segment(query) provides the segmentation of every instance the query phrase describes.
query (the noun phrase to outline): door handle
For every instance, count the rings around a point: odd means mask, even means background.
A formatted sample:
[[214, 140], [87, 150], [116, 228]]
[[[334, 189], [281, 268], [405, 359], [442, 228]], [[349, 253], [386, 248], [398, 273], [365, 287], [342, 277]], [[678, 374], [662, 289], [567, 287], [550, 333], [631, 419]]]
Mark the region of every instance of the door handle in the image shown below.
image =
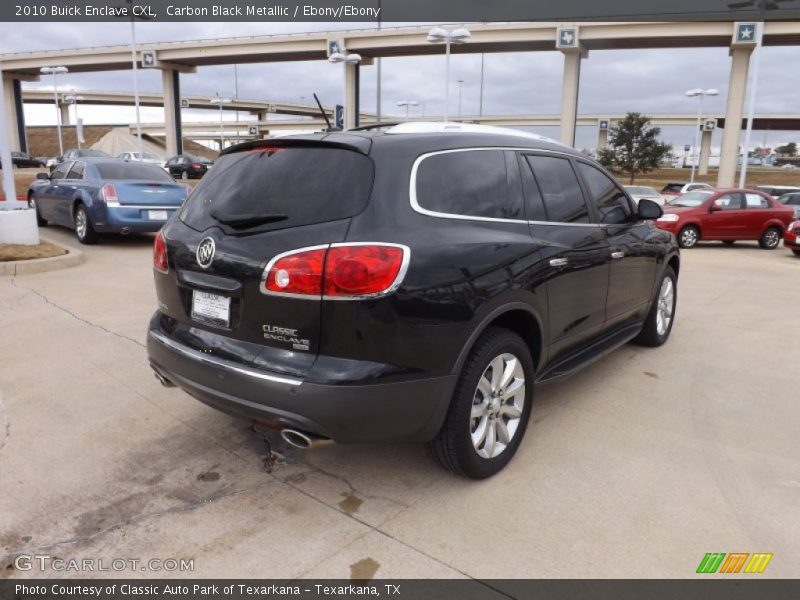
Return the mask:
[[562, 267], [567, 265], [568, 263], [568, 259], [566, 258], [553, 258], [555, 259], [550, 259], [549, 263], [551, 267]]
[[624, 258], [625, 254], [623, 251], [616, 251], [611, 253], [611, 257], [614, 259], [620, 259]]

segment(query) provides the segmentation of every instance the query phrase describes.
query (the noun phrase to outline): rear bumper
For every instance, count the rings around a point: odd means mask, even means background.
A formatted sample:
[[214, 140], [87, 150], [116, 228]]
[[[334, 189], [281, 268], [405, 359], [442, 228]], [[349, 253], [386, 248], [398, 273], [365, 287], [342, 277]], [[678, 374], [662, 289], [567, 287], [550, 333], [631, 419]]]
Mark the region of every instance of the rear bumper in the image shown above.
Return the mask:
[[168, 220], [179, 207], [175, 206], [119, 206], [117, 207], [106, 207], [103, 212], [103, 218], [101, 222], [95, 224], [95, 229], [100, 232], [111, 233], [124, 231], [138, 233], [156, 232], [165, 224], [167, 220], [154, 220], [149, 218], [149, 210], [166, 211]]
[[147, 339], [147, 350], [151, 367], [162, 376], [205, 404], [227, 413], [251, 419], [269, 421], [283, 427], [298, 428], [342, 442], [367, 442], [397, 440], [428, 441], [436, 435], [443, 421], [456, 380], [455, 376], [377, 383], [372, 379], [363, 384], [329, 385], [314, 383], [299, 378], [248, 367], [195, 350], [172, 339], [159, 328], [157, 316], [151, 321]]
[[784, 242], [785, 246], [793, 248], [800, 248], [800, 234], [796, 234], [791, 231], [787, 230], [784, 234]]

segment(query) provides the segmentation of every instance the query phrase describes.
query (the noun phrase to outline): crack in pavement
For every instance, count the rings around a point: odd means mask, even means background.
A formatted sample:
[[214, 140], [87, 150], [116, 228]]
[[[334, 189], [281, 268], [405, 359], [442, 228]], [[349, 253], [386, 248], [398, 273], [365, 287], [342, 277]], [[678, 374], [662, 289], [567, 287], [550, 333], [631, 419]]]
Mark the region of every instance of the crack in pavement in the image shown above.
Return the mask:
[[135, 339], [120, 333], [114, 331], [100, 324], [88, 320], [78, 315], [66, 308], [49, 299], [46, 295], [33, 288], [21, 285], [17, 283], [15, 275], [11, 280], [12, 287], [23, 290], [29, 291], [43, 300], [48, 304], [77, 320], [92, 327], [119, 338], [133, 343], [143, 348], [147, 347], [143, 343]]

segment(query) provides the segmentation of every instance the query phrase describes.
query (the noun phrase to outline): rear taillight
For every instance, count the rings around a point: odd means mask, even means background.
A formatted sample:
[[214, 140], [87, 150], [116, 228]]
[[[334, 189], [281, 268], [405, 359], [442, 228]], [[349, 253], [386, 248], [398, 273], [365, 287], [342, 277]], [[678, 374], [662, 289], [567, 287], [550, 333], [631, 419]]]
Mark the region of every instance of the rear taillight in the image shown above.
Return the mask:
[[264, 293], [276, 295], [285, 295], [309, 297], [320, 297], [322, 290], [322, 277], [327, 246], [320, 246], [293, 251], [276, 256], [267, 266], [265, 270], [261, 288]]
[[333, 298], [339, 298], [372, 296], [385, 293], [394, 287], [402, 270], [406, 251], [402, 246], [375, 244], [332, 245], [327, 254], [325, 268], [323, 296]]
[[153, 266], [155, 270], [164, 273], [168, 273], [168, 266], [166, 244], [162, 234], [159, 230], [154, 240], [153, 255]]
[[344, 300], [349, 299], [362, 299], [386, 294], [396, 289], [401, 282], [408, 264], [410, 250], [404, 246], [393, 244], [366, 243], [336, 244], [299, 249], [275, 257], [266, 267], [260, 291], [266, 294], [318, 299]]
[[198, 170], [202, 168], [202, 165], [198, 163], [192, 163], [191, 166], [194, 169]]
[[106, 184], [102, 187], [101, 192], [102, 196], [107, 206], [120, 206], [119, 199], [115, 187], [111, 184]]

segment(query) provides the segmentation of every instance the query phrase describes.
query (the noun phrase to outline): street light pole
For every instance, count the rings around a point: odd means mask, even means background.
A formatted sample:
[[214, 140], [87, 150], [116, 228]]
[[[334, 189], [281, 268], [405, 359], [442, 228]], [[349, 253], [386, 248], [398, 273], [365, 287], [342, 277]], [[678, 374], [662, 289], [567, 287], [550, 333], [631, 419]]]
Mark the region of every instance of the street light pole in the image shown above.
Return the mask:
[[700, 160], [700, 152], [698, 138], [700, 134], [702, 115], [703, 100], [705, 96], [716, 96], [719, 92], [715, 89], [694, 89], [686, 92], [685, 95], [688, 97], [699, 97], [700, 98], [699, 102], [696, 125], [693, 141], [693, 147], [698, 149], [697, 161], [692, 161], [691, 177], [690, 182], [694, 184], [695, 178], [695, 172]]
[[464, 80], [459, 79], [457, 82], [459, 85], [459, 90], [458, 111], [458, 116], [461, 117], [462, 113], [462, 93]]
[[411, 106], [418, 106], [419, 102], [415, 100], [401, 100], [396, 103], [398, 107], [406, 107], [406, 120], [410, 119], [409, 118], [409, 111]]
[[459, 28], [452, 31], [449, 31], [441, 27], [435, 27], [428, 32], [427, 41], [430, 43], [445, 43], [446, 48], [445, 99], [444, 122], [448, 122], [449, 104], [450, 80], [450, 61], [451, 49], [450, 47], [452, 43], [464, 43], [471, 35], [467, 29], [463, 28]]
[[232, 101], [230, 98], [222, 97], [220, 93], [217, 91], [215, 98], [210, 99], [210, 103], [219, 105], [220, 125], [220, 152], [222, 152], [224, 148], [224, 132], [223, 109], [223, 105], [231, 103]]
[[68, 104], [72, 104], [74, 108], [74, 113], [76, 132], [77, 149], [81, 149], [81, 135], [82, 125], [79, 118], [78, 107], [78, 102], [83, 100], [86, 98], [75, 94], [75, 90], [73, 89], [71, 94], [64, 97], [64, 99]]
[[696, 124], [693, 146], [698, 151], [697, 160], [692, 160], [692, 165], [690, 182], [694, 183], [695, 179], [695, 172], [699, 162], [699, 156], [698, 139], [701, 125], [702, 113], [702, 108], [704, 95], [700, 94]]
[[52, 74], [53, 78], [53, 84], [54, 102], [56, 113], [56, 118], [57, 132], [59, 144], [59, 156], [63, 156], [64, 152], [63, 145], [61, 115], [58, 98], [57, 75], [60, 74], [65, 74], [69, 72], [66, 66], [57, 66], [55, 67], [43, 67], [39, 70], [41, 74]]
[[479, 106], [479, 116], [483, 116], [483, 105], [484, 83], [484, 67], [485, 53], [481, 53], [481, 62], [480, 83]]
[[131, 54], [132, 60], [133, 82], [134, 99], [136, 120], [137, 138], [137, 151], [141, 157], [143, 152], [139, 96], [138, 87], [138, 79], [137, 56], [136, 46], [135, 21], [131, 16]]

